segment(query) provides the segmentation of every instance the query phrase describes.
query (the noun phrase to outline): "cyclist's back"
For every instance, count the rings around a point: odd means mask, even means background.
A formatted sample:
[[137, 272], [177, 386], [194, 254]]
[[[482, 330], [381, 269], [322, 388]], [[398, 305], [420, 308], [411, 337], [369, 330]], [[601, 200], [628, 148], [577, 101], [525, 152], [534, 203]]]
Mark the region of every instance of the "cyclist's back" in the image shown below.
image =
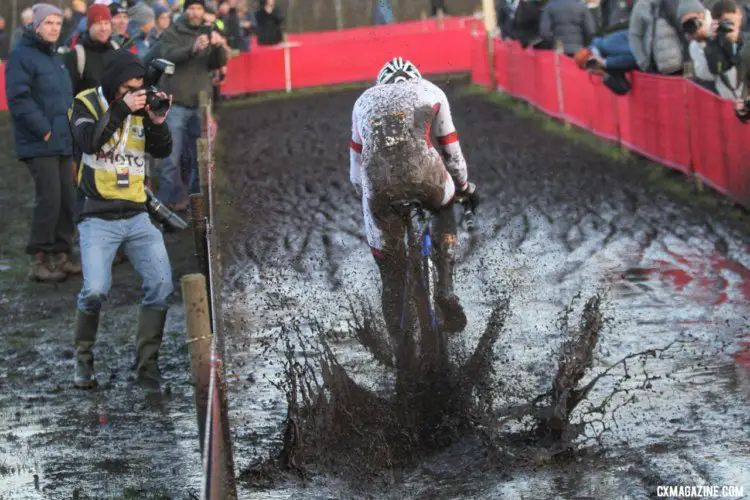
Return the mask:
[[[361, 154], [360, 162], [352, 162], [352, 182], [360, 184], [364, 193], [373, 200], [399, 200], [410, 196], [435, 209], [449, 202], [455, 191], [454, 180], [462, 187], [466, 182], [466, 165], [460, 150], [447, 99], [444, 92], [434, 84], [424, 79], [415, 79], [388, 85], [378, 85], [367, 90], [356, 102], [353, 113], [352, 147]], [[446, 153], [446, 165], [432, 143], [431, 135], [434, 130], [440, 147], [453, 149], [450, 153]]]

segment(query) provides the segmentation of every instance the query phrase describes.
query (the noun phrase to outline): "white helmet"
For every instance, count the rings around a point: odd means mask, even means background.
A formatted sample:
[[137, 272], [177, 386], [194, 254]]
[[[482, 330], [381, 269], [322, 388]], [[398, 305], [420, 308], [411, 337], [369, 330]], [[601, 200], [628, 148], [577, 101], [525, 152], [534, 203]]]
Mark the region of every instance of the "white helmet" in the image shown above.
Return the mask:
[[421, 79], [422, 77], [419, 71], [413, 63], [400, 57], [395, 57], [384, 65], [377, 77], [377, 84], [381, 84], [398, 83], [414, 79]]

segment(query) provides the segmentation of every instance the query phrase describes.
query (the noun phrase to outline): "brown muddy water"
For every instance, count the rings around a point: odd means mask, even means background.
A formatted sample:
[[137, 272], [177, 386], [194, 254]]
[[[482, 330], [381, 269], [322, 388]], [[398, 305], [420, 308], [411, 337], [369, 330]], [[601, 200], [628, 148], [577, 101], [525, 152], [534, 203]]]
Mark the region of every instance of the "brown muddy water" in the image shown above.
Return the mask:
[[[370, 433], [336, 443], [346, 449], [309, 451], [315, 443], [332, 443], [320, 434], [297, 444], [294, 470], [284, 473], [270, 465], [259, 474], [257, 463], [280, 455], [287, 416], [285, 338], [293, 338], [292, 360], [303, 366], [324, 344], [352, 382], [347, 391], [383, 405], [370, 407], [381, 430], [390, 410], [393, 376], [355, 337], [350, 301], [378, 302], [378, 276], [363, 235], [361, 208], [348, 182], [348, 149], [351, 107], [360, 93], [352, 91], [226, 108], [221, 114], [222, 160], [231, 192], [224, 195], [236, 215], [225, 238], [228, 380], [240, 498], [654, 498], [659, 485], [711, 485], [744, 487], [745, 498], [750, 494], [750, 334], [747, 329], [750, 276], [747, 237], [722, 220], [651, 190], [639, 160], [615, 161], [486, 102], [482, 96], [463, 94], [464, 81], [445, 84], [472, 177], [483, 197], [476, 236], [461, 235], [462, 252], [455, 282], [471, 322], [465, 333], [450, 340], [456, 363], [470, 361], [493, 316], [504, 319], [481, 375], [487, 375], [483, 415], [446, 442], [401, 461], [395, 446], [362, 450], [361, 443], [377, 443]], [[68, 351], [46, 333], [35, 348], [4, 346], [0, 430], [0, 498], [70, 498], [75, 487], [93, 498], [117, 498], [157, 490], [172, 498], [188, 498], [198, 492], [200, 468], [181, 314], [175, 307], [163, 356], [173, 383], [159, 401], [149, 400], [126, 381], [133, 348], [120, 322], [109, 324], [104, 361], [110, 382], [93, 394], [82, 394], [55, 377], [72, 369]], [[593, 356], [580, 386], [611, 368], [572, 413], [572, 422], [584, 424], [571, 449], [557, 451], [531, 436], [529, 419], [514, 418], [520, 408], [552, 389], [564, 343], [575, 335], [589, 299], [599, 294], [602, 322]], [[333, 433], [347, 422], [333, 420], [317, 429]], [[390, 468], [381, 463], [389, 448], [394, 454]], [[654, 351], [613, 366], [630, 354]], [[339, 458], [352, 450], [346, 467]]]

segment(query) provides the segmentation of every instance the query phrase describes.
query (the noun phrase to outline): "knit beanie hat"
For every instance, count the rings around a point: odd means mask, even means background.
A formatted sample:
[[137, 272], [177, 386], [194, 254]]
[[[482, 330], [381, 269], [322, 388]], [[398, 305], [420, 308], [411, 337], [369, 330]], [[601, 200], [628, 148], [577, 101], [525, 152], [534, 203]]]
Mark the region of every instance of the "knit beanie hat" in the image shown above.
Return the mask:
[[100, 4], [94, 4], [89, 7], [87, 11], [87, 29], [91, 27], [94, 24], [101, 21], [111, 21], [112, 17], [110, 12], [107, 6]]
[[160, 4], [154, 4], [152, 7], [154, 12], [155, 18], [158, 19], [161, 15], [170, 13], [170, 10], [166, 7]]
[[704, 5], [698, 0], [679, 0], [677, 11], [677, 16], [679, 20], [684, 16], [688, 14], [695, 13], [703, 13], [706, 9]]
[[113, 2], [109, 4], [109, 9], [111, 16], [115, 16], [119, 14], [128, 14], [127, 4], [123, 2]]
[[102, 90], [106, 99], [110, 102], [113, 100], [120, 86], [127, 81], [134, 78], [144, 78], [147, 72], [146, 68], [138, 56], [127, 49], [117, 49], [109, 54], [106, 58], [103, 72], [101, 80]]
[[62, 17], [63, 15], [62, 11], [57, 7], [49, 4], [42, 3], [33, 5], [32, 10], [32, 22], [34, 29], [38, 29], [39, 27], [48, 16], [52, 15], [56, 15]]
[[205, 8], [205, 0], [184, 0], [183, 9], [183, 10], [187, 10], [191, 5], [199, 5]]
[[142, 26], [154, 22], [156, 17], [155, 12], [151, 7], [144, 3], [139, 3], [129, 9], [128, 12], [130, 19], [138, 26]]

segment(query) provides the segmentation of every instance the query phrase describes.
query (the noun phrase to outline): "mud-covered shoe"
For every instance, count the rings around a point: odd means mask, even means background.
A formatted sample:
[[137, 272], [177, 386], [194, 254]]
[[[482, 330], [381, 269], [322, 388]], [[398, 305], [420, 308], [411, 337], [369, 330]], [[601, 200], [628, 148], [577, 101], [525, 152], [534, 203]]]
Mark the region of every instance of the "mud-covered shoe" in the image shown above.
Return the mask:
[[56, 256], [55, 261], [55, 269], [64, 273], [67, 275], [80, 275], [82, 272], [82, 267], [80, 263], [75, 263], [72, 261], [67, 253], [61, 253]]
[[95, 343], [98, 328], [99, 314], [90, 315], [78, 310], [76, 314], [74, 343], [76, 348], [75, 361], [74, 385], [78, 388], [85, 389], [90, 389], [97, 386], [97, 382], [94, 371], [94, 364], [93, 347]]
[[436, 302], [443, 316], [443, 327], [446, 333], [457, 333], [463, 331], [467, 325], [467, 318], [458, 298], [453, 292], [441, 294], [436, 297]]
[[55, 283], [65, 281], [68, 275], [63, 272], [58, 270], [54, 267], [54, 264], [44, 252], [37, 252], [32, 258], [29, 275], [29, 279], [39, 282]]

